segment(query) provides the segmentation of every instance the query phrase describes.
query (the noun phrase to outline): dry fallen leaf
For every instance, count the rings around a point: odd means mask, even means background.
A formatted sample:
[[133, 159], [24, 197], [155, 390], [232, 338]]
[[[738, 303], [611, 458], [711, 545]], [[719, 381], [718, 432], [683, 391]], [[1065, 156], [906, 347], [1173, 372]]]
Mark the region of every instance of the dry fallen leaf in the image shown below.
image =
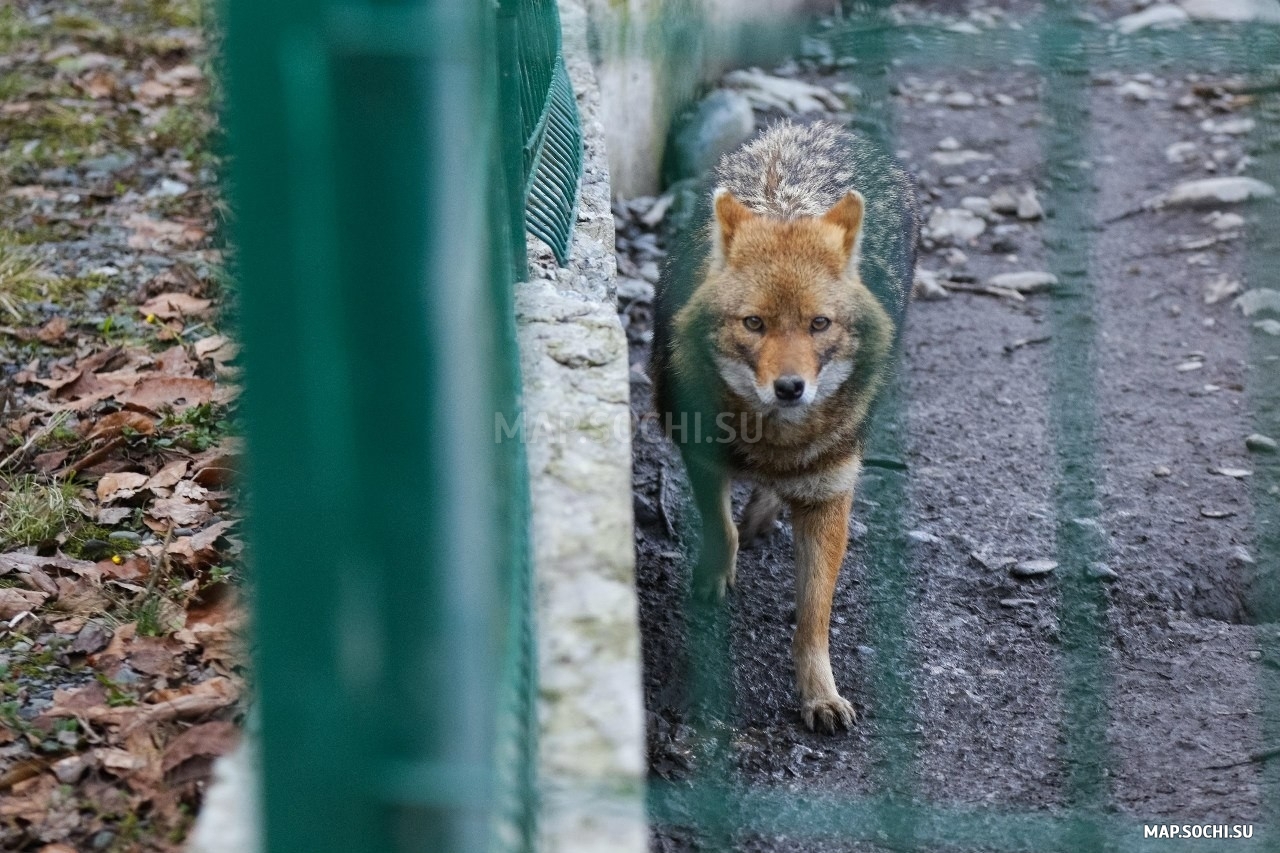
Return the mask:
[[129, 411], [119, 411], [105, 416], [97, 421], [86, 437], [89, 441], [101, 438], [112, 438], [121, 434], [126, 428], [143, 435], [153, 434], [155, 430], [155, 420], [141, 413]]
[[39, 340], [47, 344], [54, 344], [62, 340], [66, 335], [69, 328], [68, 322], [64, 317], [58, 316], [46, 322], [39, 330], [36, 335]]
[[0, 588], [0, 620], [9, 620], [21, 613], [32, 610], [42, 605], [50, 596], [46, 593], [37, 591], [14, 588]]
[[121, 472], [104, 475], [99, 481], [96, 488], [96, 493], [99, 500], [104, 503], [108, 503], [129, 498], [133, 496], [147, 484], [149, 479], [146, 474], [130, 472]]
[[130, 248], [162, 252], [172, 248], [192, 247], [199, 244], [205, 237], [204, 230], [193, 224], [173, 221], [157, 220], [141, 213], [131, 214], [123, 224], [134, 229], [134, 233], [127, 239]]
[[155, 376], [142, 379], [131, 389], [115, 396], [122, 404], [156, 412], [169, 405], [179, 412], [191, 407], [201, 405], [213, 400], [215, 387], [213, 381], [197, 378], [162, 376]]
[[143, 303], [138, 309], [144, 316], [153, 315], [162, 319], [184, 319], [207, 311], [212, 304], [211, 300], [198, 298], [185, 293], [163, 293]]

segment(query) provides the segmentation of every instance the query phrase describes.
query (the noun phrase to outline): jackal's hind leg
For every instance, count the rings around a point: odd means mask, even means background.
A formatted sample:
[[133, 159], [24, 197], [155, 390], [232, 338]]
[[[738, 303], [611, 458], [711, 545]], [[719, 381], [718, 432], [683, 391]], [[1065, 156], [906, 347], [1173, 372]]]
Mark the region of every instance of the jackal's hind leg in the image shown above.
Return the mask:
[[770, 488], [755, 484], [738, 526], [739, 542], [744, 548], [763, 536], [767, 536], [772, 530], [782, 508], [782, 501]]

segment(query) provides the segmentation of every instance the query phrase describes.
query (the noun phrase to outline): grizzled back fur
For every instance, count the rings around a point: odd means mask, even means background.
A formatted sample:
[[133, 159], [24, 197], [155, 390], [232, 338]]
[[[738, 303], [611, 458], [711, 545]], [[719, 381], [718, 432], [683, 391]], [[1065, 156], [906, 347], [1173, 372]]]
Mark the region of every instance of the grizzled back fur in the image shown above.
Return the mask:
[[863, 137], [825, 121], [803, 126], [781, 121], [769, 127], [760, 136], [723, 158], [716, 172], [717, 183], [754, 212], [782, 219], [822, 216], [851, 189], [863, 194], [865, 205], [859, 269], [863, 282], [900, 329], [911, 290], [919, 225], [915, 193], [910, 177], [887, 155]]

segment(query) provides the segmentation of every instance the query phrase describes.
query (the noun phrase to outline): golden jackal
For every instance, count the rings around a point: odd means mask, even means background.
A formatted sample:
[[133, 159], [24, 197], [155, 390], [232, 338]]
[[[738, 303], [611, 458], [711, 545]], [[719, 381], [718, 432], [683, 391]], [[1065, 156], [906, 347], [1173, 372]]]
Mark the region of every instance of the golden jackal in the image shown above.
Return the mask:
[[[706, 226], [674, 251], [657, 294], [652, 369], [658, 410], [668, 434], [681, 448], [702, 520], [701, 552], [693, 577], [695, 593], [718, 598], [734, 582], [737, 547], [770, 526], [784, 503], [790, 507], [796, 550], [797, 626], [792, 648], [803, 721], [810, 728], [849, 727], [855, 718], [853, 707], [837, 690], [829, 659], [829, 620], [834, 589], [846, 548], [848, 519], [867, 434], [869, 413], [890, 371], [912, 281], [919, 215], [909, 176], [867, 140], [833, 125], [779, 123], [719, 163], [716, 189], [698, 218]], [[731, 519], [730, 482], [737, 476], [754, 482], [754, 490], [737, 529]]]

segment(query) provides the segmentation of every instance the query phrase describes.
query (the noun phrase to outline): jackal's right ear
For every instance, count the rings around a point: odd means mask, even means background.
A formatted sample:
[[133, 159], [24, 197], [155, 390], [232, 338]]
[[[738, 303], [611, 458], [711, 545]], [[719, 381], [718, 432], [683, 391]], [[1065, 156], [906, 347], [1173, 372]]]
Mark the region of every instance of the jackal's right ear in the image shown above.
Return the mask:
[[846, 267], [856, 272], [859, 262], [862, 228], [865, 205], [863, 196], [856, 191], [850, 190], [822, 217], [823, 221], [837, 226], [843, 231], [841, 248]]
[[725, 261], [734, 237], [741, 225], [753, 217], [753, 213], [728, 190], [722, 187], [716, 190], [713, 199], [716, 222], [714, 230], [714, 259], [719, 262]]

